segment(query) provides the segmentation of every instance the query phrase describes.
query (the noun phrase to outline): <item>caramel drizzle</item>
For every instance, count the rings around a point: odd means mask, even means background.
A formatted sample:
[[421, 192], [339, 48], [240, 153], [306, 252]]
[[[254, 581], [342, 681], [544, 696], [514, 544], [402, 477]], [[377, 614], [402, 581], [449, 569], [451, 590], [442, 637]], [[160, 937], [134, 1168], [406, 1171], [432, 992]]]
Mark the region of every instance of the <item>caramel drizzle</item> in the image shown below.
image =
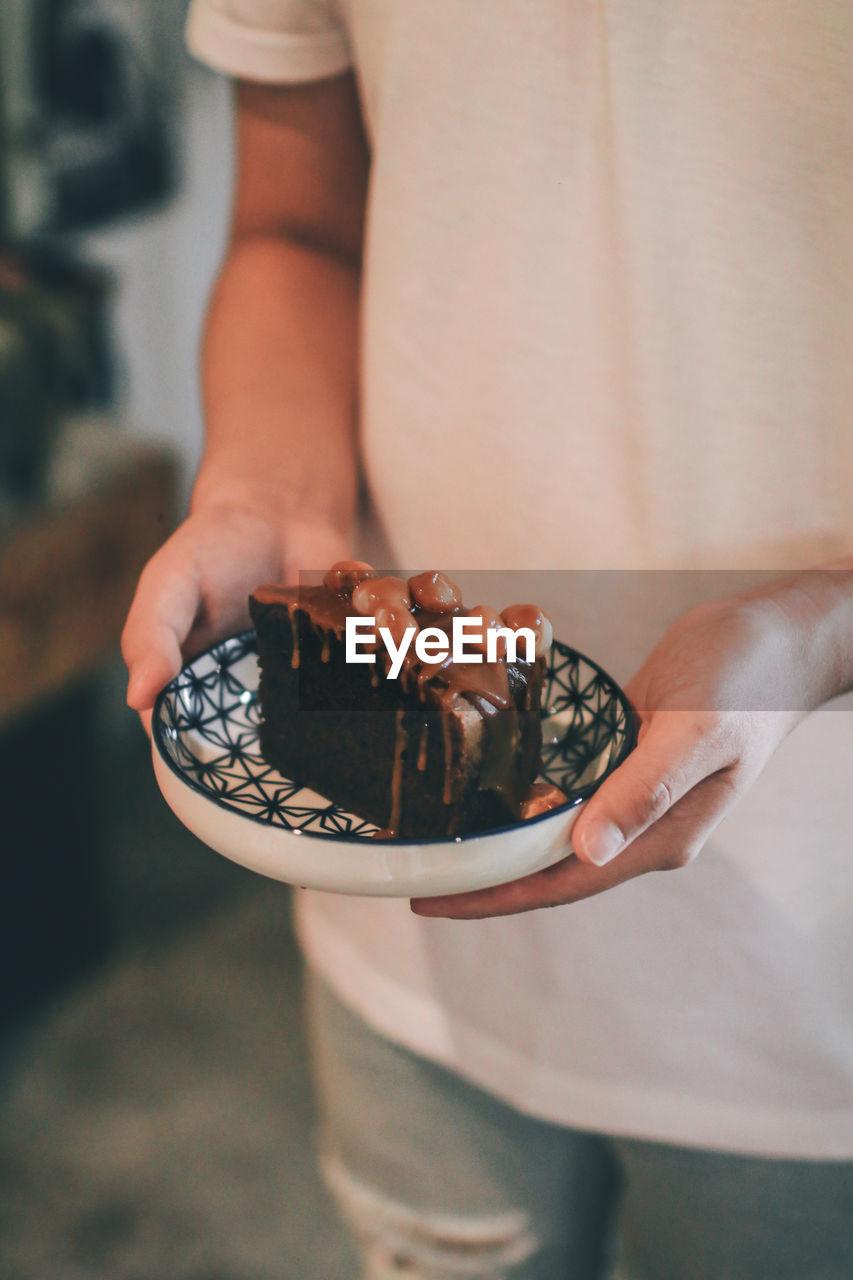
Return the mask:
[[399, 830], [402, 807], [403, 758], [407, 743], [407, 733], [403, 727], [404, 709], [399, 707], [395, 715], [395, 751], [392, 771], [391, 786], [391, 812], [389, 822], [389, 830], [395, 833]]
[[421, 730], [416, 768], [421, 772], [425, 771], [427, 764], [428, 734], [429, 730], [429, 725], [426, 721], [421, 728]]
[[452, 760], [452, 749], [448, 700], [443, 697], [440, 701], [442, 721], [444, 752], [444, 766], [443, 803], [448, 806], [452, 801], [452, 774], [451, 770]]
[[[404, 682], [414, 678], [421, 684], [429, 683], [435, 678], [434, 688], [439, 698], [475, 694], [499, 708], [509, 706], [511, 701], [505, 662], [473, 664], [455, 664], [448, 660], [440, 663], [422, 663], [417, 659], [413, 643], [405, 656], [400, 678]], [[352, 611], [351, 602], [320, 587], [288, 588], [262, 585], [253, 594], [261, 603], [280, 604], [286, 606], [294, 636], [293, 667], [299, 666], [296, 613], [303, 610], [317, 628], [341, 638], [344, 633], [346, 618]], [[419, 608], [412, 618], [418, 627], [435, 626], [448, 631], [454, 615], [463, 613], [461, 608], [435, 615]], [[391, 659], [383, 648], [380, 652], [380, 662], [387, 670]]]
[[[426, 701], [428, 686], [440, 709], [444, 752], [443, 804], [450, 805], [453, 798], [451, 723], [451, 708], [460, 696], [486, 713], [483, 703], [500, 710], [512, 705], [506, 662], [474, 664], [455, 664], [448, 660], [423, 664], [416, 656], [412, 644], [404, 659], [399, 679], [404, 690], [414, 681], [422, 701]], [[305, 612], [316, 628], [323, 632], [321, 662], [329, 662], [332, 636], [342, 639], [347, 617], [352, 608], [350, 593], [336, 594], [324, 587], [292, 588], [261, 586], [253, 594], [262, 603], [285, 605], [293, 635], [292, 668], [300, 666], [298, 612]], [[404, 756], [407, 746], [407, 734], [403, 727], [403, 712], [401, 708], [396, 714], [394, 759], [391, 786], [391, 807], [390, 832], [398, 831], [402, 807], [402, 785]], [[437, 626], [449, 633], [453, 616], [464, 613], [461, 604], [438, 613], [415, 603], [409, 617], [418, 627]], [[534, 606], [512, 606], [513, 626], [528, 625], [539, 635], [543, 617]], [[419, 740], [417, 768], [422, 771], [427, 767], [428, 727], [424, 726]], [[386, 675], [391, 661], [389, 654], [380, 651], [378, 662], [371, 673], [371, 685], [376, 688], [380, 682], [379, 667], [384, 667]], [[525, 704], [528, 709], [532, 695], [529, 684], [525, 692]]]
[[300, 665], [300, 644], [298, 623], [295, 610], [288, 610], [288, 617], [291, 629], [292, 641], [291, 669], [298, 669]]

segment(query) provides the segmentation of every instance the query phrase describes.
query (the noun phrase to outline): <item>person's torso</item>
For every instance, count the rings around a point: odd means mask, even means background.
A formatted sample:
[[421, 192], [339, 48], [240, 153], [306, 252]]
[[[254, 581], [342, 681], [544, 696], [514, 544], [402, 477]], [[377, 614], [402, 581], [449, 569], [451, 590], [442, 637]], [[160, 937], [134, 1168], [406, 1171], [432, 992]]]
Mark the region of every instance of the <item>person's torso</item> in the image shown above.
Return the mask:
[[373, 495], [400, 559], [492, 567], [794, 567], [836, 554], [853, 539], [853, 151], [853, 11], [828, 0], [809, 5], [752, 0], [684, 4], [545, 0], [338, 0], [350, 33], [373, 151], [365, 297], [363, 435]]

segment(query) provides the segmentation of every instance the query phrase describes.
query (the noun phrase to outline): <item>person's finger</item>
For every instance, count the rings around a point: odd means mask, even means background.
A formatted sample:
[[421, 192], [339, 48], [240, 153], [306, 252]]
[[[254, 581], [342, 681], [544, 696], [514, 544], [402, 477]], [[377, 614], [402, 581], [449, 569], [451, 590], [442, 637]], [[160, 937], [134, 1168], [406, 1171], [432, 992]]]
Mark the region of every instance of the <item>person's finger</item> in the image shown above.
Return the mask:
[[656, 823], [684, 796], [704, 778], [728, 764], [732, 757], [727, 752], [725, 728], [718, 715], [676, 711], [659, 711], [650, 719], [645, 733], [630, 756], [602, 785], [585, 806], [572, 832], [572, 844], [578, 859], [602, 867], [624, 851], [636, 838]]
[[622, 860], [615, 865], [618, 869], [615, 879], [610, 868], [601, 869], [582, 863], [573, 855], [548, 868], [508, 883], [479, 890], [435, 897], [412, 899], [410, 905], [413, 912], [420, 916], [456, 919], [478, 919], [515, 914], [558, 904], [566, 904], [602, 891], [613, 886], [625, 869]]
[[200, 591], [198, 574], [193, 561], [188, 562], [167, 543], [152, 559], [142, 573], [122, 635], [122, 653], [129, 672], [127, 699], [129, 705], [139, 711], [151, 708], [160, 689], [181, 670], [182, 646], [193, 625], [200, 606]]
[[460, 919], [479, 919], [513, 914], [576, 902], [613, 888], [628, 880], [655, 870], [673, 870], [684, 866], [695, 857], [733, 803], [735, 791], [730, 775], [724, 770], [702, 782], [669, 810], [661, 820], [637, 839], [623, 855], [600, 868], [572, 856], [550, 867], [509, 883], [482, 890], [439, 897], [412, 899], [412, 911], [421, 916]]
[[[255, 536], [242, 554], [233, 545], [213, 546], [203, 543], [194, 552], [201, 563], [215, 559], [215, 573], [199, 574], [199, 601], [190, 629], [181, 641], [182, 662], [187, 662], [211, 645], [251, 626], [248, 604], [249, 593], [262, 583], [278, 581], [287, 585], [298, 585], [301, 572], [316, 565], [327, 565], [350, 557], [348, 542], [333, 530], [289, 530], [283, 541], [278, 531], [263, 526], [253, 532]], [[245, 538], [245, 529], [240, 529], [240, 536]]]
[[300, 567], [330, 563], [329, 557], [340, 559], [348, 557], [348, 544], [340, 533], [324, 526], [295, 525], [284, 538], [280, 529], [247, 510], [218, 507], [190, 517], [152, 558], [141, 576], [122, 636], [122, 652], [129, 671], [127, 702], [136, 710], [151, 708], [160, 689], [179, 672], [184, 661], [228, 635], [249, 626], [248, 593], [262, 581], [297, 581]]

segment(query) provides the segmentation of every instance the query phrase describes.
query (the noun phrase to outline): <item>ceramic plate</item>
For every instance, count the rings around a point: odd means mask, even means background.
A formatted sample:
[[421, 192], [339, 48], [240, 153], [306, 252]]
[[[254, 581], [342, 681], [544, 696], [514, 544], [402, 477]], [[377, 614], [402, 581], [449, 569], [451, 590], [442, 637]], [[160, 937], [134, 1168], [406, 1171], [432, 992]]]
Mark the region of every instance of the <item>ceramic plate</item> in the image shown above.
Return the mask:
[[372, 825], [271, 769], [259, 753], [258, 665], [253, 630], [216, 645], [188, 664], [157, 698], [152, 723], [154, 769], [162, 794], [178, 818], [211, 848], [250, 869], [282, 881], [323, 890], [354, 894], [411, 897], [459, 892], [499, 884], [547, 866], [571, 853], [570, 832], [582, 804], [633, 748], [635, 737], [634, 718], [623, 692], [597, 664], [556, 640], [551, 652], [543, 704], [543, 779], [556, 784], [568, 798], [558, 809], [509, 826], [455, 838], [417, 839], [375, 839]]

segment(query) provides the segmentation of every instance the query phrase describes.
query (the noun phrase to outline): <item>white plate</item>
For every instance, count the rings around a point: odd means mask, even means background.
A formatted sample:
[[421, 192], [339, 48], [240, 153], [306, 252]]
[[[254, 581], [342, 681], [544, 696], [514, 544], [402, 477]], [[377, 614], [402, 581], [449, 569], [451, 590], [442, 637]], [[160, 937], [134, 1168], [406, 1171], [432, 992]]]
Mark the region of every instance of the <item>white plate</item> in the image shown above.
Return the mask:
[[583, 802], [632, 749], [635, 739], [634, 718], [623, 692], [598, 665], [557, 640], [553, 644], [543, 704], [543, 778], [562, 788], [568, 803], [545, 814], [498, 829], [449, 839], [375, 839], [375, 827], [274, 771], [258, 752], [258, 669], [254, 632], [247, 632], [212, 647], [189, 664], [159, 695], [152, 720], [154, 775], [167, 802], [182, 823], [217, 852], [254, 871], [284, 882], [340, 893], [408, 897], [460, 892], [502, 883], [547, 866], [572, 853], [569, 834]]

